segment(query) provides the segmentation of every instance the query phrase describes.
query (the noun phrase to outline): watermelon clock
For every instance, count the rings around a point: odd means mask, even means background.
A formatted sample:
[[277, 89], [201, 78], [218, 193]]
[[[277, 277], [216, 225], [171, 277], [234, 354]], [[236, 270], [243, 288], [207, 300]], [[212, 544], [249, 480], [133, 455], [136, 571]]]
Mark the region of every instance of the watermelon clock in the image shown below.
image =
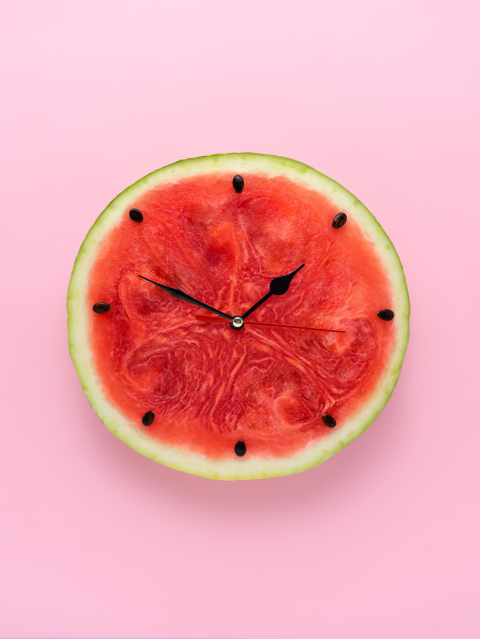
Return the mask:
[[394, 247], [373, 215], [345, 188], [304, 164], [285, 158], [247, 153], [212, 156], [182, 161], [151, 173], [120, 194], [103, 212], [89, 232], [77, 256], [68, 292], [68, 325], [71, 356], [88, 399], [101, 420], [120, 439], [143, 454], [170, 467], [211, 478], [226, 479], [258, 478], [299, 472], [321, 463], [361, 434], [385, 406], [399, 375], [409, 335], [409, 301], [403, 270]]

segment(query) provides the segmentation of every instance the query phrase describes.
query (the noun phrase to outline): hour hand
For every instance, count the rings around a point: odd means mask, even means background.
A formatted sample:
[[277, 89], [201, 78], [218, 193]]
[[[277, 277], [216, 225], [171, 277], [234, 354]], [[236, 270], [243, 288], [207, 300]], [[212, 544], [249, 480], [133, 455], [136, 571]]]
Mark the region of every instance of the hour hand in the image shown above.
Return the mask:
[[283, 295], [288, 291], [291, 281], [298, 271], [306, 265], [303, 264], [292, 272], [286, 275], [273, 278], [270, 283], [270, 291], [252, 307], [245, 313], [241, 316], [243, 320], [256, 310], [257, 308], [273, 295]]
[[233, 316], [228, 315], [212, 307], [201, 302], [181, 291], [158, 283], [140, 275], [139, 277], [159, 287], [176, 298], [190, 303], [204, 309], [212, 312], [226, 319], [232, 320]]

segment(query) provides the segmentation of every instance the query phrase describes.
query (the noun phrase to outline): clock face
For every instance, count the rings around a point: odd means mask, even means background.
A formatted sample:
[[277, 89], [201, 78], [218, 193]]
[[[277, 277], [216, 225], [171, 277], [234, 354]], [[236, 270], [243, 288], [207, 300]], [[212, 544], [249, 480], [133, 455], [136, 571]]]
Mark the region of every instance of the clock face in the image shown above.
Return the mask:
[[[398, 367], [399, 344], [405, 342], [405, 327], [399, 319], [407, 311], [399, 293], [388, 251], [395, 253], [382, 231], [375, 235], [364, 222], [364, 207], [337, 185], [327, 180], [325, 189], [314, 188], [304, 180], [247, 165], [240, 172], [221, 169], [182, 174], [145, 185], [125, 197], [103, 225], [82, 276], [82, 332], [96, 393], [102, 400], [93, 405], [107, 424], [111, 412], [117, 421], [112, 430], [145, 453], [162, 461], [162, 450], [187, 460], [182, 469], [220, 477], [223, 471], [199, 471], [193, 460], [215, 469], [248, 467], [247, 475], [235, 470], [233, 476], [258, 476], [291, 472], [288, 461], [345, 445], [364, 415], [376, 413], [380, 395], [392, 385], [392, 366]], [[270, 294], [272, 279], [294, 273], [284, 294]], [[178, 297], [178, 292], [218, 311], [220, 315]], [[266, 295], [266, 300], [248, 315], [248, 311]], [[122, 435], [127, 428], [137, 446]], [[243, 320], [230, 321], [221, 315], [231, 318], [246, 315]], [[165, 462], [182, 468], [181, 463]]]

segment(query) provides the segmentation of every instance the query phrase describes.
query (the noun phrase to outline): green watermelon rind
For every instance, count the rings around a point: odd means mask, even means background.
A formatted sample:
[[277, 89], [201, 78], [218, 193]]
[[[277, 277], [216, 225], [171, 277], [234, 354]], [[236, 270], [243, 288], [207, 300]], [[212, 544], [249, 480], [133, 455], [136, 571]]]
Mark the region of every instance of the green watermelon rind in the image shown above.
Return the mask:
[[[86, 396], [100, 419], [111, 432], [136, 451], [166, 466], [204, 477], [224, 480], [260, 478], [287, 475], [307, 470], [325, 461], [359, 436], [374, 420], [384, 407], [392, 393], [399, 376], [409, 337], [410, 304], [403, 268], [393, 245], [377, 220], [359, 200], [338, 183], [305, 164], [283, 157], [250, 153], [207, 156], [179, 161], [148, 174], [118, 195], [99, 216], [87, 235], [75, 260], [67, 297], [69, 346], [72, 359]], [[282, 175], [326, 195], [361, 226], [366, 235], [373, 241], [388, 271], [393, 294], [397, 335], [390, 361], [372, 394], [355, 414], [344, 424], [302, 451], [283, 458], [242, 458], [216, 460], [178, 447], [166, 445], [152, 439], [126, 418], [103, 392], [101, 381], [96, 372], [89, 342], [89, 312], [87, 293], [90, 270], [106, 236], [122, 219], [133, 203], [143, 192], [160, 184], [173, 182], [192, 175], [210, 172], [245, 173], [261, 173], [273, 177]]]

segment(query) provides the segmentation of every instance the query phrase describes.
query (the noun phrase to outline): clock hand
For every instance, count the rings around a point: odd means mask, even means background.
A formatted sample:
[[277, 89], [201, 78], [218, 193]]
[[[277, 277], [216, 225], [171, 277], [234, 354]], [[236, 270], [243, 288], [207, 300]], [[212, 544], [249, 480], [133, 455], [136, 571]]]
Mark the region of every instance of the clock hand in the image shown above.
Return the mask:
[[208, 310], [226, 319], [231, 320], [233, 319], [233, 317], [215, 309], [212, 307], [205, 304], [186, 294], [179, 290], [160, 284], [149, 279], [139, 275], [139, 277], [159, 287], [173, 296], [178, 299], [188, 302], [206, 310]]
[[[329, 329], [309, 327], [294, 325], [276, 324], [272, 323], [249, 321], [244, 323], [247, 325], [260, 326], [276, 327], [281, 328], [290, 328], [294, 329], [327, 332], [345, 333], [348, 331], [336, 329]], [[213, 317], [208, 315], [198, 315], [194, 317], [200, 321], [218, 323], [224, 324], [223, 320], [217, 317]]]
[[262, 304], [273, 295], [282, 295], [286, 293], [290, 285], [291, 281], [295, 275], [300, 269], [304, 267], [304, 263], [301, 266], [291, 273], [286, 275], [273, 278], [270, 284], [270, 292], [268, 293], [253, 306], [245, 313], [240, 317], [244, 320], [252, 313]]

